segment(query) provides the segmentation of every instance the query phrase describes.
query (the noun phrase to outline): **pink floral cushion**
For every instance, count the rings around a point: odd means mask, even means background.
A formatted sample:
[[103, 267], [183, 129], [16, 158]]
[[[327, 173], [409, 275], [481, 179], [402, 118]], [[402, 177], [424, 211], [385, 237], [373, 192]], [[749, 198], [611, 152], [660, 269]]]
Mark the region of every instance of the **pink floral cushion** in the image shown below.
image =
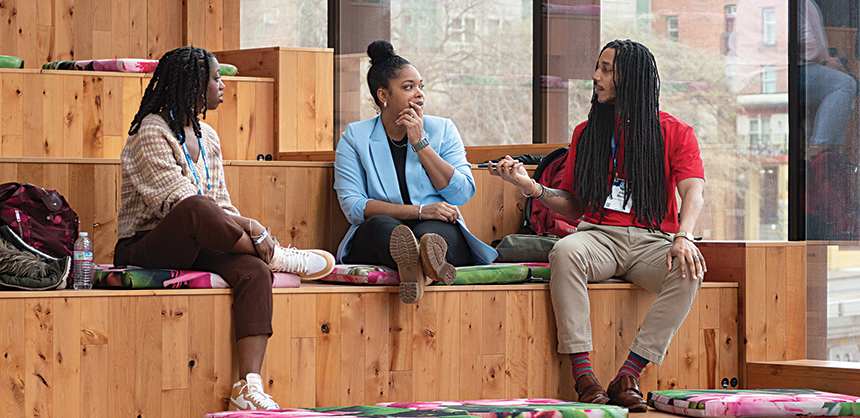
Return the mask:
[[860, 416], [860, 397], [803, 389], [774, 389], [770, 390], [669, 390], [648, 392], [648, 404], [655, 409], [679, 415], [699, 417], [773, 417], [806, 416]]

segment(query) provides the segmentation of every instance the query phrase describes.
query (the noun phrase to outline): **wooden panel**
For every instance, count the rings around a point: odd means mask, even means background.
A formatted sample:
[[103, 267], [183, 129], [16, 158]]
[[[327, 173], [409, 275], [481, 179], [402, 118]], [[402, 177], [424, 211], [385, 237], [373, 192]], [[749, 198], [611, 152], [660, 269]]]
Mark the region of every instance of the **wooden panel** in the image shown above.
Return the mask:
[[772, 362], [751, 362], [747, 364], [748, 385], [749, 389], [810, 389], [856, 396], [860, 396], [860, 368], [857, 363], [808, 360], [798, 360], [794, 361]]
[[[308, 285], [298, 289], [275, 289], [275, 317], [262, 372], [267, 390], [282, 407], [327, 406], [435, 399], [501, 398], [519, 396], [570, 399], [570, 366], [555, 353], [554, 325], [546, 285], [429, 288], [420, 304], [404, 305], [398, 300], [396, 287], [371, 287]], [[232, 293], [228, 290], [160, 290], [116, 291], [94, 290], [85, 292], [56, 291], [38, 293], [0, 292], [0, 312], [5, 318], [0, 335], [0, 377], [10, 384], [0, 386], [2, 416], [23, 416], [25, 410], [38, 410], [40, 416], [194, 416], [225, 409], [232, 382], [236, 381], [236, 349], [231, 322]], [[596, 315], [612, 314], [595, 322], [607, 325], [630, 307], [616, 306], [616, 301], [654, 297], [633, 285], [592, 285], [592, 298], [601, 306]], [[405, 370], [394, 370], [386, 355], [392, 352], [390, 335], [408, 327], [414, 363], [404, 364]], [[499, 322], [481, 320], [486, 315], [493, 318], [500, 311], [505, 323], [501, 349], [482, 349], [486, 326], [496, 329]], [[616, 364], [598, 363], [595, 372], [602, 376], [614, 374]], [[297, 337], [296, 329], [314, 330], [309, 337]], [[105, 394], [108, 402], [88, 402], [99, 393]], [[501, 310], [486, 301], [504, 301]], [[732, 290], [731, 284], [706, 291]]]
[[[242, 76], [265, 77], [274, 77], [273, 97], [271, 111], [273, 122], [271, 148], [266, 144], [265, 148], [272, 151], [262, 153], [272, 153], [274, 158], [279, 159], [280, 153], [295, 152], [327, 152], [333, 155], [334, 144], [333, 137], [333, 99], [334, 95], [333, 66], [333, 49], [297, 48], [285, 48], [277, 47], [242, 50], [230, 50], [214, 52], [219, 61], [235, 65]], [[235, 7], [239, 0], [224, 0], [224, 10]], [[266, 112], [256, 111], [259, 116]], [[225, 26], [227, 16], [225, 11]]]
[[[0, 98], [0, 108], [3, 112], [0, 121], [0, 157], [119, 158], [128, 131], [141, 103], [143, 84], [150, 81], [149, 75], [114, 73], [84, 73], [64, 71], [0, 70], [4, 92]], [[223, 77], [228, 87], [224, 103], [218, 112], [209, 112], [206, 122], [212, 122], [221, 139], [223, 158], [227, 160], [244, 159], [255, 160], [258, 153], [271, 154], [273, 149], [273, 120], [271, 116], [273, 83], [266, 79], [235, 77]], [[218, 125], [218, 114], [222, 115], [223, 123]]]

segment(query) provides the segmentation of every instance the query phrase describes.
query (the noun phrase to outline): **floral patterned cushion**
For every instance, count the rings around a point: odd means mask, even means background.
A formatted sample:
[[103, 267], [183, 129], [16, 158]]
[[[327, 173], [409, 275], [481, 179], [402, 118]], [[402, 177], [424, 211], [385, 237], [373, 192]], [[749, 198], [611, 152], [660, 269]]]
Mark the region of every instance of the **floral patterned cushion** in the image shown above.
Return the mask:
[[[199, 288], [207, 289], [214, 288], [230, 288], [229, 284], [218, 274], [206, 272], [163, 269], [152, 269], [128, 268], [116, 269], [109, 265], [95, 265], [93, 288], [153, 289], [174, 288], [188, 288], [192, 289]], [[301, 281], [298, 275], [287, 273], [274, 273], [273, 288], [298, 288]]]
[[539, 398], [535, 399], [474, 400], [470, 401], [420, 402], [382, 403], [377, 405], [417, 410], [415, 411], [434, 411], [441, 414], [462, 413], [466, 415], [484, 418], [622, 418], [628, 417], [626, 409], [616, 406], [570, 402], [553, 399], [546, 399]]
[[[132, 73], [150, 73], [154, 72], [159, 60], [141, 59], [105, 59], [101, 60], [68, 61], [50, 62], [42, 65], [42, 69], [53, 70], [72, 70], [95, 71], [123, 72]], [[235, 66], [228, 64], [220, 64], [219, 75], [226, 76], [233, 76], [239, 72]]]
[[12, 56], [0, 55], [0, 68], [15, 68], [19, 69], [24, 67], [24, 60], [21, 58]]
[[[549, 277], [547, 263], [542, 263], [500, 264], [458, 267], [454, 285], [499, 284], [507, 284], [522, 283], [530, 279], [530, 273], [535, 268], [541, 268], [545, 270], [547, 281]], [[398, 285], [400, 281], [398, 272], [390, 268], [383, 266], [368, 265], [338, 264], [330, 275], [319, 280], [323, 282], [331, 282], [357, 284]]]
[[772, 390], [669, 390], [650, 392], [648, 396], [648, 405], [656, 409], [679, 415], [699, 417], [724, 417], [728, 416], [741, 417], [822, 416], [860, 416], [860, 397], [801, 389], [774, 389]]
[[220, 412], [207, 414], [204, 418], [244, 418], [259, 417], [306, 418], [341, 417], [392, 417], [409, 418], [413, 417], [458, 418], [478, 417], [487, 418], [627, 418], [627, 411], [621, 407], [568, 402], [552, 399], [512, 399], [508, 400], [490, 400], [438, 402], [392, 403], [379, 404], [375, 406], [327, 407], [288, 409], [274, 411], [258, 411]]

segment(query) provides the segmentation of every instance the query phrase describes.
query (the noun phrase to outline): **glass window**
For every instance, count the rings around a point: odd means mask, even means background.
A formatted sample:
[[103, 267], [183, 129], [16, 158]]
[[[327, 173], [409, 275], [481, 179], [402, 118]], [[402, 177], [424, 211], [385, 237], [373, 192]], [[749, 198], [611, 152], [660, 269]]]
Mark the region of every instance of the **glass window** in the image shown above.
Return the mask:
[[327, 27], [328, 13], [327, 0], [242, 0], [240, 6], [240, 48], [245, 49], [274, 46], [295, 47], [327, 47]]
[[678, 16], [668, 16], [667, 19], [667, 38], [678, 42], [679, 35], [678, 22]]
[[335, 138], [339, 138], [347, 124], [377, 116], [376, 110], [366, 84], [366, 72], [369, 64], [366, 49], [369, 43], [378, 39], [390, 40], [397, 53], [413, 63], [425, 80], [426, 114], [452, 119], [460, 133], [466, 146], [481, 145], [527, 144], [532, 142], [533, 134], [532, 108], [533, 104], [533, 5], [531, 1], [517, 0], [472, 0], [456, 1], [418, 0], [375, 0], [349, 1], [343, 0], [338, 2], [340, 20], [336, 62]]
[[762, 41], [764, 45], [772, 45], [776, 44], [776, 29], [775, 8], [764, 8], [762, 11], [762, 29], [763, 37]]
[[762, 93], [776, 93], [776, 66], [762, 66], [761, 74]]
[[804, 208], [798, 211], [805, 223], [805, 237], [807, 241], [807, 287], [821, 291], [807, 293], [808, 305], [813, 313], [808, 320], [807, 358], [822, 360], [860, 362], [860, 238], [860, 175], [857, 170], [860, 159], [860, 132], [857, 128], [858, 100], [856, 96], [858, 69], [856, 52], [860, 46], [856, 35], [858, 6], [856, 2], [840, 3], [815, 0], [797, 0], [798, 40], [797, 82], [798, 114], [791, 128], [799, 133], [796, 138], [804, 150], [799, 166], [805, 168], [805, 183], [802, 192]]
[[723, 40], [722, 50], [723, 54], [730, 54], [734, 48], [732, 44], [734, 40], [735, 22], [737, 11], [737, 5], [728, 5], [724, 7], [725, 31], [721, 34], [722, 42]]

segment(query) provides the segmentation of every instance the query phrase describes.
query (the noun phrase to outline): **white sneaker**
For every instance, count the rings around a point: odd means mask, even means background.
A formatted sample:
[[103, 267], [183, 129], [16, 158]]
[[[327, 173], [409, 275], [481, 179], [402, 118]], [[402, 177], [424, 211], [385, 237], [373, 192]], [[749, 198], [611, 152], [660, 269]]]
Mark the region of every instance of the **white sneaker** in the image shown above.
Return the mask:
[[262, 380], [260, 375], [255, 373], [249, 373], [246, 377], [233, 385], [230, 403], [230, 410], [234, 411], [257, 410], [276, 410], [280, 409], [279, 405], [272, 399], [272, 397], [264, 392]]
[[281, 272], [294, 273], [300, 276], [304, 280], [314, 280], [327, 276], [333, 270], [335, 263], [335, 259], [333, 255], [326, 251], [322, 250], [300, 250], [291, 246], [286, 248], [276, 245], [273, 256], [268, 265], [270, 269], [276, 272]]

